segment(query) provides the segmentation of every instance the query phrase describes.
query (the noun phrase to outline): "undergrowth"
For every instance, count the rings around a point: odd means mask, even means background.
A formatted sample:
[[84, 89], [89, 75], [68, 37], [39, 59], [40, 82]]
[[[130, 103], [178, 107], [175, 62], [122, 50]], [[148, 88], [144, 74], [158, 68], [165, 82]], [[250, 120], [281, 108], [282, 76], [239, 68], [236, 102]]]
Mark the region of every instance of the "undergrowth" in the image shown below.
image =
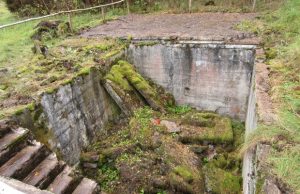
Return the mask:
[[[237, 0], [216, 0], [212, 1], [204, 0], [193, 0], [191, 7], [191, 12], [252, 12], [253, 1]], [[155, 1], [139, 0], [131, 1], [131, 11], [136, 12], [142, 13], [155, 12], [159, 12], [164, 11], [162, 12], [179, 13], [185, 13], [189, 11], [189, 1], [177, 0], [161, 0]], [[271, 8], [278, 7], [283, 0], [274, 0], [270, 1], [256, 1], [255, 11], [260, 11], [267, 10]]]

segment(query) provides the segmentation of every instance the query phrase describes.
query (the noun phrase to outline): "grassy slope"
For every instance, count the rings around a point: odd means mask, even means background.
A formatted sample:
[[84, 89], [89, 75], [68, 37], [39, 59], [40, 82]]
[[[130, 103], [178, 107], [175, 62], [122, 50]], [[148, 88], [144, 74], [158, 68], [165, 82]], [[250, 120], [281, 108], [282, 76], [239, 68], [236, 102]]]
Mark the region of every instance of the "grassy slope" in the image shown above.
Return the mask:
[[[0, 99], [1, 101], [7, 98], [9, 94], [17, 96], [32, 95], [32, 89], [36, 89], [36, 84], [34, 80], [35, 75], [27, 75], [23, 77], [24, 72], [28, 74], [36, 67], [29, 64], [34, 56], [31, 50], [33, 46], [33, 42], [30, 38], [34, 31], [34, 27], [41, 21], [34, 21], [11, 27], [0, 30], [0, 70], [7, 69], [8, 73], [1, 74], [0, 79]], [[75, 15], [73, 15], [72, 20], [74, 31], [78, 31], [82, 28], [87, 26], [92, 27], [103, 22], [101, 14], [98, 12], [93, 13], [85, 12]], [[12, 21], [21, 20], [9, 12], [2, 1], [0, 1], [0, 25], [12, 22]], [[0, 118], [4, 116], [12, 113], [19, 109], [21, 109], [25, 106], [17, 106], [6, 108], [1, 108], [0, 113]], [[123, 10], [115, 9], [107, 12], [106, 19], [114, 19], [117, 15], [122, 14]], [[55, 47], [56, 45], [60, 44], [63, 38], [59, 38], [51, 40], [46, 43], [49, 48]], [[59, 16], [49, 19], [56, 20], [62, 20], [67, 21], [67, 16]]]
[[[8, 65], [6, 63], [16, 63], [20, 62], [19, 59], [23, 59], [23, 56], [26, 56], [31, 53], [32, 42], [29, 36], [33, 33], [34, 29], [33, 28], [41, 21], [34, 21], [12, 27], [6, 28], [0, 31], [0, 68]], [[77, 15], [74, 15], [72, 19], [74, 29], [78, 30], [83, 27], [89, 26], [92, 27], [98, 24], [102, 23], [102, 19], [101, 14], [93, 14], [89, 12], [85, 12]], [[2, 1], [0, 1], [0, 25], [12, 22], [18, 20], [14, 15], [9, 12]], [[116, 9], [115, 11], [111, 11], [107, 13], [106, 19], [113, 19], [117, 15], [121, 13], [122, 11]], [[58, 20], [63, 20], [67, 21], [67, 16], [58, 16], [49, 19]]]
[[271, 167], [268, 173], [273, 174], [280, 178], [283, 182], [288, 184], [296, 193], [300, 193], [300, 104], [300, 17], [300, 0], [288, 0], [280, 9], [272, 13], [265, 13], [261, 19], [254, 22], [244, 23], [245, 27], [257, 33], [262, 37], [267, 56], [267, 64], [269, 65], [271, 74], [270, 75], [272, 88], [271, 95], [277, 112], [278, 118], [274, 126], [261, 126], [259, 130], [249, 139], [248, 145], [259, 142], [267, 142], [271, 144], [273, 148], [268, 161]]

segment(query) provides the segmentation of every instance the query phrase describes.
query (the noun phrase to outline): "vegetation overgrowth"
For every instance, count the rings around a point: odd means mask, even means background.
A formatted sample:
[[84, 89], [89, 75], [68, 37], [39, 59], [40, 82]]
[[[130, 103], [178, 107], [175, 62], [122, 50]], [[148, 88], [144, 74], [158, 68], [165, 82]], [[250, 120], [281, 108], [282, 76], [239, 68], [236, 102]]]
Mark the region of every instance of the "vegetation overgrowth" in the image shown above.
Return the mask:
[[262, 38], [262, 42], [266, 53], [268, 67], [270, 68], [270, 75], [272, 88], [270, 92], [277, 115], [276, 121], [273, 126], [269, 126], [261, 125], [256, 132], [247, 140], [245, 147], [256, 145], [259, 141], [265, 143], [272, 145], [272, 150], [268, 160], [269, 168], [265, 170], [267, 174], [277, 176], [296, 193], [300, 193], [300, 103], [300, 10], [300, 0], [289, 0], [284, 3], [282, 7], [276, 11], [264, 13], [258, 20], [245, 22], [239, 25], [244, 29], [247, 29], [257, 34]]
[[[255, 21], [250, 21], [242, 23], [239, 27], [243, 29], [248, 29], [262, 38], [264, 47], [266, 51], [267, 62], [271, 72], [270, 76], [272, 83], [271, 95], [278, 115], [276, 123], [272, 126], [266, 126], [262, 125], [247, 141], [245, 146], [251, 146], [255, 145], [259, 142], [263, 142], [272, 145], [271, 155], [269, 156], [268, 161], [270, 167], [266, 173], [277, 176], [293, 190], [297, 193], [300, 193], [299, 176], [300, 178], [300, 115], [300, 42], [300, 0], [287, 0], [279, 10], [272, 12], [282, 1], [277, 1], [258, 1], [257, 10], [264, 10], [259, 19]], [[31, 64], [23, 68], [24, 64], [30, 64], [33, 57], [31, 50], [33, 43], [30, 37], [39, 21], [36, 21], [1, 30], [0, 31], [0, 101], [11, 96], [6, 96], [10, 92], [13, 96], [15, 91], [24, 92], [32, 92], [22, 85], [17, 83], [27, 83], [32, 85], [27, 78], [32, 76], [36, 70], [42, 72], [44, 68], [37, 69]], [[176, 0], [154, 1], [135, 0], [131, 2], [131, 11], [138, 12], [142, 12], [165, 11], [179, 13], [188, 11], [188, 6], [187, 1]], [[205, 1], [197, 1], [192, 8], [193, 12], [201, 11], [246, 12], [250, 11], [252, 5], [250, 1], [226, 0], [220, 1], [215, 5], [205, 6]], [[73, 15], [73, 26], [75, 33], [88, 26], [91, 27], [103, 22], [101, 13], [89, 12]], [[0, 25], [9, 23], [21, 19], [17, 15], [10, 13], [4, 3], [4, 1], [0, 1]], [[106, 19], [112, 19], [117, 15], [122, 14], [125, 10], [116, 8], [107, 13]], [[60, 79], [62, 72], [58, 74], [54, 74], [41, 80], [46, 82], [53, 83]], [[173, 107], [169, 109], [177, 114], [183, 114], [191, 110], [187, 107]], [[49, 48], [57, 46], [65, 37], [45, 41]], [[85, 48], [87, 52], [96, 52], [106, 50], [103, 48]], [[16, 113], [23, 108], [18, 106], [6, 111]], [[87, 67], [82, 67], [77, 73], [86, 73], [90, 69]], [[53, 19], [68, 21], [66, 16], [60, 16]], [[114, 171], [114, 169], [103, 167], [102, 172]], [[5, 76], [7, 71], [13, 72], [13, 75]], [[110, 179], [114, 179], [118, 175], [114, 172]], [[73, 53], [73, 49], [67, 51], [68, 54]], [[114, 50], [110, 50], [108, 54], [117, 52]], [[68, 79], [60, 82], [69, 83]], [[0, 118], [4, 115], [0, 111]], [[25, 14], [32, 14], [30, 11]], [[41, 60], [36, 57], [36, 61]], [[36, 78], [40, 79], [38, 75]]]
[[[101, 40], [93, 42], [82, 39], [72, 39], [72, 37], [84, 29], [103, 23], [103, 19], [100, 13], [85, 12], [80, 14], [72, 16], [73, 33], [63, 33], [58, 36], [54, 33], [50, 31], [47, 32], [42, 30], [42, 41], [39, 41], [31, 39], [38, 29], [37, 25], [43, 20], [26, 23], [0, 30], [0, 108], [0, 119], [8, 115], [20, 112], [30, 104], [33, 100], [37, 100], [37, 95], [43, 91], [52, 92], [59, 83], [63, 84], [71, 81], [73, 76], [85, 74], [93, 64], [100, 62], [101, 56], [105, 57], [107, 55], [114, 56], [122, 47], [122, 43], [111, 40]], [[3, 1], [0, 1], [0, 25], [21, 19], [9, 12]], [[113, 19], [122, 14], [124, 10], [115, 8], [107, 11], [105, 21]], [[68, 16], [58, 16], [50, 19], [53, 21], [59, 21], [68, 22]], [[45, 53], [38, 52], [34, 53], [31, 51], [36, 50], [36, 47], [40, 47]], [[92, 60], [95, 56], [99, 57], [98, 62]], [[85, 64], [78, 64], [81, 60], [85, 60]]]
[[[232, 141], [211, 137], [204, 142], [184, 143], [181, 137], [184, 135], [188, 138], [192, 139], [199, 135], [201, 139], [203, 134], [182, 134], [190, 128], [197, 128], [198, 130], [225, 131], [229, 130], [237, 135], [241, 136], [244, 132], [244, 127], [237, 129], [244, 124], [237, 122], [210, 112], [200, 112], [190, 108], [182, 112], [173, 113], [172, 111], [164, 113], [152, 110], [150, 107], [144, 106], [145, 107], [135, 109], [134, 114], [125, 120], [118, 120], [108, 124], [105, 131], [99, 133], [94, 143], [89, 146], [81, 156], [81, 169], [83, 174], [98, 181], [104, 191], [108, 193], [202, 193], [209, 190], [213, 193], [220, 193], [225, 192], [229, 194], [236, 194], [241, 192], [241, 161], [237, 153], [237, 149], [240, 144], [237, 137]], [[181, 127], [181, 131], [171, 132], [163, 123], [167, 120]], [[209, 126], [204, 122], [209, 117], [214, 117], [215, 126]], [[223, 119], [228, 120], [228, 126], [217, 126]], [[98, 167], [96, 169], [85, 167], [87, 164], [94, 164]], [[173, 109], [182, 110], [181, 106], [174, 106]], [[188, 124], [181, 124], [183, 117]], [[238, 130], [242, 133], [237, 134]], [[188, 118], [192, 120], [187, 122]], [[215, 145], [213, 142], [219, 142]]]
[[[251, 0], [192, 0], [191, 10], [189, 10], [189, 0], [128, 0], [130, 7], [130, 11], [135, 12], [147, 12], [166, 11], [176, 13], [181, 13], [189, 11], [195, 12], [217, 12], [249, 12], [253, 11], [253, 6], [255, 11], [260, 11], [272, 8], [279, 5], [277, 4], [283, 1], [281, 0], [270, 0], [260, 1], [256, 0], [255, 3]], [[113, 2], [110, 0], [93, 1], [91, 0], [67, 0], [58, 2], [54, 0], [43, 1], [37, 0], [31, 0], [21, 1], [21, 3], [15, 3], [19, 0], [6, 0], [5, 2], [10, 10], [18, 15], [25, 16], [39, 15], [43, 15], [55, 12], [62, 10], [67, 10], [79, 8], [84, 8]], [[114, 6], [119, 8], [125, 5], [120, 4]]]

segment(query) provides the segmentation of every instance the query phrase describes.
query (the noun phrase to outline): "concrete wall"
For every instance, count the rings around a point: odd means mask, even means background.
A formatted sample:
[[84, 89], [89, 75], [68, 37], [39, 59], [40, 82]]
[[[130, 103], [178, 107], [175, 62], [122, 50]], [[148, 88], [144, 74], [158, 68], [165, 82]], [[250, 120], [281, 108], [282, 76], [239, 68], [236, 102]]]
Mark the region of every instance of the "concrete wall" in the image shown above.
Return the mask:
[[[256, 150], [254, 149], [250, 149], [244, 154], [243, 161], [243, 167], [242, 171], [243, 181], [243, 193], [246, 194], [253, 194], [255, 193], [256, 185]], [[254, 70], [252, 81], [249, 98], [248, 103], [247, 115], [245, 125], [245, 138], [246, 138], [253, 132], [254, 132], [257, 127], [257, 118], [256, 101], [255, 80], [255, 72]]]
[[44, 113], [46, 117], [48, 127], [54, 136], [51, 140], [53, 149], [57, 148], [61, 152], [63, 159], [70, 164], [74, 164], [79, 161], [80, 153], [83, 147], [87, 146], [90, 140], [94, 137], [96, 132], [101, 129], [106, 122], [113, 117], [113, 111], [116, 108], [112, 101], [100, 83], [99, 71], [92, 71], [89, 75], [83, 77], [79, 77], [70, 84], [60, 87], [57, 92], [50, 94], [46, 94], [42, 96], [41, 104], [42, 104]]
[[221, 114], [245, 120], [246, 116], [251, 84], [251, 80], [253, 69], [255, 50], [252, 46], [242, 46], [202, 43], [194, 44], [184, 44], [186, 43], [176, 44], [165, 43], [151, 46], [138, 46], [131, 44], [127, 51], [127, 60], [134, 64], [141, 74], [149, 78], [166, 89], [173, 94], [178, 104], [188, 104], [199, 109], [215, 111]]

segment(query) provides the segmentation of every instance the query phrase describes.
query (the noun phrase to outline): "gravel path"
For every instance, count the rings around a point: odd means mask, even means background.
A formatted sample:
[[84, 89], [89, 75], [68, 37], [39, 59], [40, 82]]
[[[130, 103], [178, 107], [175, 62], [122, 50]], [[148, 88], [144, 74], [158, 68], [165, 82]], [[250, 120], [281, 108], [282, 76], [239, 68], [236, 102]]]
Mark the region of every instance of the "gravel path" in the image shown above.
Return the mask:
[[121, 17], [118, 19], [83, 32], [82, 36], [87, 37], [101, 37], [105, 36], [114, 37], [126, 37], [131, 36], [135, 38], [162, 37], [170, 37], [191, 38], [199, 40], [247, 40], [253, 36], [248, 33], [243, 32], [233, 29], [235, 25], [244, 20], [249, 20], [254, 19], [256, 15], [251, 13], [250, 14], [228, 13], [197, 13], [193, 14], [159, 14], [143, 15], [133, 14]]

